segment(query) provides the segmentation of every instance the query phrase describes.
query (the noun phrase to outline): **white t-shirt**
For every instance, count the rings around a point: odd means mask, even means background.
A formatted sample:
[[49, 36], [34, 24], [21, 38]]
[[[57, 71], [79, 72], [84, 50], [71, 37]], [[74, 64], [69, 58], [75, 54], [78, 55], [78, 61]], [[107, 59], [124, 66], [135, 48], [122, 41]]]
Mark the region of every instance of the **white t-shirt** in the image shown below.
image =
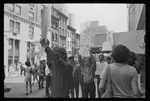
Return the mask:
[[104, 68], [105, 67], [109, 64], [108, 63], [103, 61], [104, 62], [96, 62], [96, 70], [95, 75], [101, 75], [102, 71]]

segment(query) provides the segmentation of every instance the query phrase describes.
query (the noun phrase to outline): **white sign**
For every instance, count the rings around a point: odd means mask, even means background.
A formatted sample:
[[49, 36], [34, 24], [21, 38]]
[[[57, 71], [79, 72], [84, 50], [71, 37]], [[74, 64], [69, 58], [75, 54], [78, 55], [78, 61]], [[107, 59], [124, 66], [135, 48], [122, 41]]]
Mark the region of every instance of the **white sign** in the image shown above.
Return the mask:
[[125, 45], [128, 49], [129, 47], [130, 51], [132, 51], [136, 53], [137, 54], [145, 54], [145, 47], [144, 36], [145, 34], [143, 30], [139, 30], [137, 31], [124, 32], [118, 33], [113, 33], [114, 43], [115, 45], [120, 44]]

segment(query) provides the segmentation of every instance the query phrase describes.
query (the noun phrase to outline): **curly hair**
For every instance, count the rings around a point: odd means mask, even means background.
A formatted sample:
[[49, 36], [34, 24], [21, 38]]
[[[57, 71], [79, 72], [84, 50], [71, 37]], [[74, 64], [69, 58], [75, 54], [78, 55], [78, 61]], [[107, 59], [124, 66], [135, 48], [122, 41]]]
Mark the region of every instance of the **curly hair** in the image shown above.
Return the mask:
[[122, 45], [119, 45], [115, 47], [111, 55], [111, 56], [114, 60], [116, 63], [126, 63], [129, 57], [129, 53], [130, 51], [126, 46]]
[[26, 61], [25, 64], [25, 65], [29, 67], [30, 65], [31, 67], [30, 61]]

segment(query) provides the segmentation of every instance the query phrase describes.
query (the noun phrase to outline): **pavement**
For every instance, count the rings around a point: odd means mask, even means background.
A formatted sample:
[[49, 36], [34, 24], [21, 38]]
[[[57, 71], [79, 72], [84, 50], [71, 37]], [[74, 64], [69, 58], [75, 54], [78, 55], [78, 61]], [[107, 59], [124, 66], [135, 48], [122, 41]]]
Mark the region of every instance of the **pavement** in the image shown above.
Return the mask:
[[[24, 81], [24, 78], [26, 77], [18, 75], [15, 75], [10, 77], [8, 79], [7, 77], [4, 81], [4, 83], [6, 86], [10, 86], [11, 87], [11, 91], [6, 93], [4, 93], [4, 97], [7, 98], [46, 98], [45, 93], [45, 88], [43, 89], [38, 89], [38, 85], [36, 81], [34, 84], [33, 86], [32, 84], [32, 91], [31, 95], [29, 92], [30, 90], [28, 86], [28, 93], [29, 93], [27, 96], [26, 93], [26, 85]], [[81, 90], [81, 86], [79, 86], [79, 98], [83, 97], [82, 96]], [[44, 82], [44, 87], [45, 85], [45, 80]], [[97, 92], [97, 87], [96, 86], [96, 90]], [[97, 97], [97, 93], [96, 94], [96, 99]], [[75, 96], [76, 98], [76, 95]]]

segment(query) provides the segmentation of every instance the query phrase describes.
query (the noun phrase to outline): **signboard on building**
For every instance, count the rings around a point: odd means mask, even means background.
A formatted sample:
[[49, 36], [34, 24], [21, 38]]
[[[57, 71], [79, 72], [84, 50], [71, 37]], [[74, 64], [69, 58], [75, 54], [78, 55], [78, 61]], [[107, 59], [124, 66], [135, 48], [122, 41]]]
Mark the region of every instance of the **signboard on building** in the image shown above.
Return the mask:
[[128, 49], [129, 47], [130, 51], [132, 51], [136, 53], [137, 54], [145, 54], [145, 45], [144, 38], [145, 32], [143, 30], [140, 30], [136, 31], [125, 32], [117, 33], [113, 33], [114, 43], [115, 45], [119, 45], [120, 44], [125, 45]]

